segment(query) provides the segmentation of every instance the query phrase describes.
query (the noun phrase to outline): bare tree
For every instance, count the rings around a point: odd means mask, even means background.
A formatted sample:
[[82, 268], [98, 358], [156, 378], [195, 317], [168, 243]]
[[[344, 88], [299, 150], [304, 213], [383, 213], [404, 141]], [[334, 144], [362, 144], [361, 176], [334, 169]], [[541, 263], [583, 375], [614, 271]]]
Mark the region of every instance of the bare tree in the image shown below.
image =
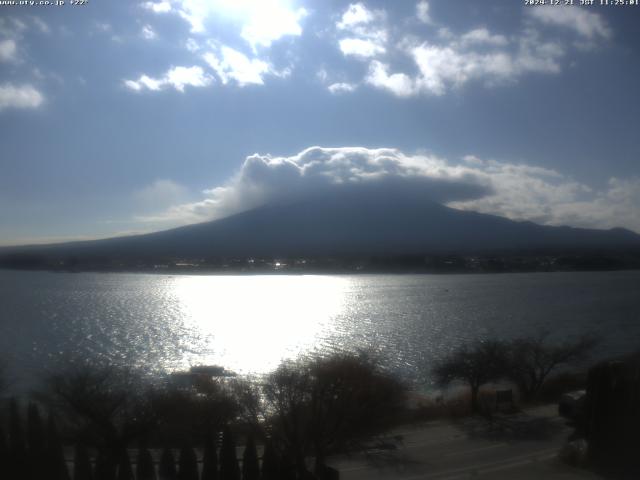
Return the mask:
[[479, 342], [473, 345], [464, 345], [454, 352], [435, 367], [432, 371], [438, 384], [445, 386], [455, 380], [462, 381], [469, 386], [471, 393], [471, 407], [473, 414], [480, 411], [478, 398], [480, 386], [499, 379], [505, 375], [504, 368], [505, 362], [508, 357], [508, 347], [503, 341], [491, 341]]
[[309, 409], [311, 385], [311, 374], [309, 370], [309, 365], [299, 360], [299, 362], [284, 362], [268, 378], [263, 387], [267, 414], [270, 421], [272, 433], [277, 438], [281, 448], [289, 452], [295, 459], [304, 470], [304, 459], [311, 450], [308, 436], [310, 417]]
[[535, 400], [545, 381], [553, 371], [562, 366], [585, 360], [597, 343], [596, 338], [589, 336], [585, 336], [573, 341], [566, 341], [559, 344], [550, 344], [548, 340], [549, 332], [543, 332], [536, 336], [517, 339], [510, 342], [508, 359], [505, 365], [508, 378], [515, 383], [525, 401]]
[[286, 449], [284, 453], [293, 460], [299, 475], [306, 473], [305, 461], [308, 456], [315, 456], [316, 468], [321, 468], [328, 453], [348, 451], [361, 445], [363, 440], [389, 427], [403, 408], [406, 390], [403, 384], [383, 371], [373, 359], [365, 355], [338, 354], [329, 357], [308, 359], [283, 364], [269, 378], [264, 387], [264, 396], [266, 400], [274, 435]]
[[77, 434], [114, 453], [123, 448], [131, 440], [138, 437], [151, 428], [154, 422], [145, 404], [141, 377], [131, 370], [122, 368], [97, 366], [72, 367], [47, 375], [44, 380], [44, 387], [36, 396], [60, 415], [62, 420], [75, 429]]
[[481, 386], [487, 383], [504, 379], [514, 383], [525, 401], [534, 400], [550, 374], [561, 366], [585, 359], [596, 344], [595, 338], [586, 336], [574, 341], [568, 341], [558, 344], [549, 344], [548, 333], [544, 332], [536, 336], [519, 338], [508, 342], [497, 340], [478, 342], [472, 345], [464, 345], [436, 366], [433, 370], [436, 381], [443, 386], [455, 380], [464, 382], [470, 387], [472, 413], [479, 413], [478, 395]]

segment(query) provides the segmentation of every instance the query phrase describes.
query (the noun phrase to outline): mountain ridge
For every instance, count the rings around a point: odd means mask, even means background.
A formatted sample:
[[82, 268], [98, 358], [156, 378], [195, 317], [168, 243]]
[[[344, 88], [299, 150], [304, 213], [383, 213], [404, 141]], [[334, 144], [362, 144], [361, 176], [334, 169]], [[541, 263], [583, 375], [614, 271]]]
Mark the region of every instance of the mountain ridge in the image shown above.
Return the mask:
[[98, 257], [128, 259], [168, 258], [197, 259], [215, 257], [238, 258], [261, 257], [325, 257], [330, 256], [475, 254], [497, 252], [640, 250], [640, 235], [623, 228], [604, 230], [559, 226], [547, 226], [528, 221], [516, 221], [493, 215], [450, 208], [410, 193], [388, 196], [358, 192], [358, 194], [341, 194], [328, 197], [322, 196], [267, 205], [220, 219], [146, 234], [57, 244], [8, 247], [0, 248], [0, 257], [21, 254], [41, 255], [52, 258], [77, 257]]

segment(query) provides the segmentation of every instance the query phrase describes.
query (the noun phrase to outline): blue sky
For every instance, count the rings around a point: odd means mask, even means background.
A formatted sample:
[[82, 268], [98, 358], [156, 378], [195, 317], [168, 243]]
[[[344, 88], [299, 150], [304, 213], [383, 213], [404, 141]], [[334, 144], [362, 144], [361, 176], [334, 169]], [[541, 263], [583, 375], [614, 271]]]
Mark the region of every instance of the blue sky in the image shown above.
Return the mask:
[[640, 43], [636, 36], [640, 7], [523, 6], [524, 2], [495, 0], [360, 2], [285, 0], [179, 0], [117, 2], [92, 0], [81, 6], [0, 6], [0, 244], [44, 242], [151, 231], [225, 216], [269, 202], [295, 191], [299, 195], [336, 185], [371, 183], [392, 177], [400, 181], [426, 180], [425, 185], [475, 186], [476, 196], [438, 198], [451, 206], [546, 223], [602, 228], [621, 226], [640, 231], [640, 117]]

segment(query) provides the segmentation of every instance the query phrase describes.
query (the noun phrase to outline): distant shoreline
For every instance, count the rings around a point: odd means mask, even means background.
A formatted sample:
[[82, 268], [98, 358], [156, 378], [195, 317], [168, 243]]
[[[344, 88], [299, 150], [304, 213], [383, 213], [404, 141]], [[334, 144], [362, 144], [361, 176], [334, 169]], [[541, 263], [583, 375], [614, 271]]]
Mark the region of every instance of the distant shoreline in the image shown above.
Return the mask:
[[85, 273], [104, 274], [133, 274], [179, 276], [308, 276], [331, 275], [355, 275], [359, 276], [376, 275], [474, 275], [511, 274], [554, 273], [594, 273], [617, 272], [640, 272], [640, 267], [616, 268], [570, 269], [526, 270], [419, 270], [381, 269], [377, 270], [337, 269], [313, 270], [282, 269], [278, 270], [246, 270], [197, 268], [189, 269], [175, 268], [155, 269], [151, 268], [145, 269], [108, 269], [102, 268], [76, 269], [30, 268], [16, 268], [0, 266], [0, 271], [31, 272], [38, 272], [60, 274], [81, 274]]

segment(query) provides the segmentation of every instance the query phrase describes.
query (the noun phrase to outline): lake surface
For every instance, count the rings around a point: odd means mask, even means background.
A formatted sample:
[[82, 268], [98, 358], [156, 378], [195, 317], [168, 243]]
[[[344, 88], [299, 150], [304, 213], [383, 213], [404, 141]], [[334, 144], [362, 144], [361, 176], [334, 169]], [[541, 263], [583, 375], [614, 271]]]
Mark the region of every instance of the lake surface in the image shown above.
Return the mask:
[[640, 272], [556, 273], [457, 275], [309, 275], [231, 276], [25, 272], [0, 270], [0, 349], [15, 377], [29, 382], [48, 369], [55, 369], [60, 362], [88, 360], [138, 366], [153, 370], [171, 370], [206, 364], [218, 364], [240, 373], [265, 373], [275, 368], [282, 359], [295, 357], [303, 352], [363, 348], [376, 350], [392, 369], [408, 379], [420, 383], [428, 381], [429, 366], [465, 341], [494, 337], [507, 338], [550, 330], [558, 341], [590, 332], [603, 338], [597, 356], [614, 355], [640, 349]]

